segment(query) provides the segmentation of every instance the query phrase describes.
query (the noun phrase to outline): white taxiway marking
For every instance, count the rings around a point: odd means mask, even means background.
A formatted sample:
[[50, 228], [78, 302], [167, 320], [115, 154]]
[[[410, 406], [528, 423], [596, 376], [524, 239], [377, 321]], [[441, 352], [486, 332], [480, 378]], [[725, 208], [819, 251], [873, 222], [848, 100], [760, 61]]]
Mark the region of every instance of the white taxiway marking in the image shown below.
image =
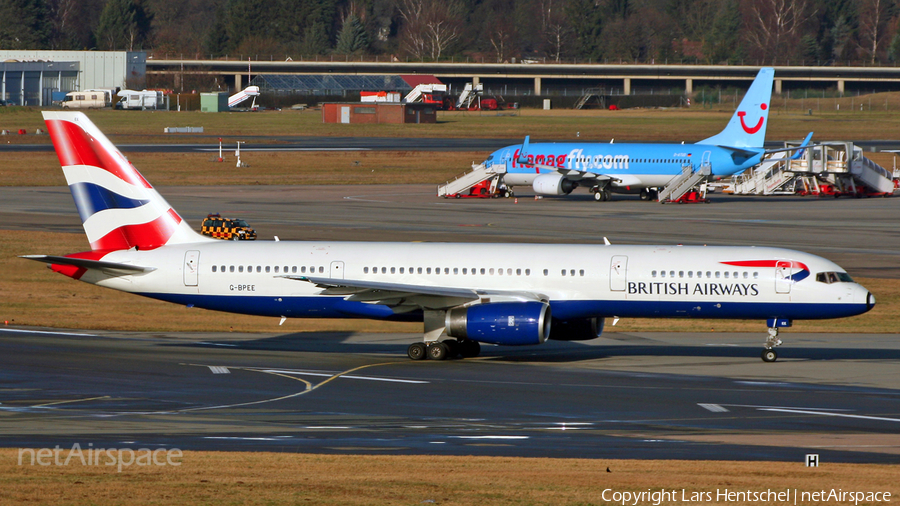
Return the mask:
[[495, 436], [451, 436], [451, 438], [460, 439], [485, 440], [520, 440], [529, 439], [529, 436], [505, 436], [497, 435]]
[[838, 413], [822, 411], [816, 411], [792, 409], [774, 408], [766, 408], [760, 410], [763, 411], [778, 412], [798, 414], [805, 414], [848, 418], [861, 419], [883, 421], [900, 422], [900, 419], [894, 418], [880, 417], [861, 415], [855, 415], [843, 413]]
[[[286, 147], [273, 147], [271, 148], [241, 148], [242, 152], [247, 151], [245, 152], [257, 151], [261, 152], [270, 151], [350, 151], [371, 151], [371, 148], [330, 148], [324, 147], [308, 148]], [[217, 152], [219, 148], [199, 148], [198, 151], [205, 152]]]
[[[413, 384], [428, 384], [428, 381], [395, 379], [391, 378], [374, 377], [370, 377], [351, 375], [341, 375], [340, 378], [341, 378], [376, 381], [391, 382]], [[266, 373], [310, 376], [329, 377], [335, 376], [334, 374], [326, 373], [319, 373], [271, 369], [259, 370]]]
[[221, 343], [207, 342], [197, 342], [196, 344], [208, 345], [213, 346], [238, 347], [237, 346], [239, 345]]
[[219, 366], [208, 366], [212, 374], [230, 374], [230, 372], [228, 368], [227, 367]]
[[718, 404], [698, 403], [698, 407], [699, 406], [711, 412], [729, 412], [729, 410]]
[[35, 330], [8, 329], [7, 329], [0, 329], [0, 332], [23, 333], [43, 334], [56, 335], [82, 336], [91, 337], [98, 337], [97, 335], [91, 334], [74, 333], [66, 332], [39, 331]]

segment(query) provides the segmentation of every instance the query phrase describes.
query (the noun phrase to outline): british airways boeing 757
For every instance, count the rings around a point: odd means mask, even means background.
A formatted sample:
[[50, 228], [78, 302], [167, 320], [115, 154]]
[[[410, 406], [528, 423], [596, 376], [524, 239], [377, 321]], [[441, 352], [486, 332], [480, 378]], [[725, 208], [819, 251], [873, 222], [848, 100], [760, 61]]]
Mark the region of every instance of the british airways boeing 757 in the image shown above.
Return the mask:
[[709, 169], [709, 178], [718, 179], [741, 172], [760, 163], [762, 155], [766, 153], [764, 145], [774, 73], [774, 68], [761, 68], [725, 129], [718, 134], [693, 144], [568, 142], [560, 143], [528, 143], [528, 137], [522, 145], [512, 145], [496, 151], [485, 160], [484, 165], [488, 167], [494, 166], [494, 172], [502, 173], [503, 183], [509, 188], [520, 186], [532, 186], [535, 192], [542, 195], [567, 195], [579, 186], [588, 186], [597, 201], [609, 200], [611, 192], [638, 194], [645, 200], [654, 199], [654, 189], [664, 187], [688, 167], [694, 170]]
[[606, 317], [751, 319], [768, 322], [769, 334], [762, 357], [767, 361], [775, 361], [778, 329], [801, 319], [830, 319], [861, 314], [874, 307], [874, 297], [837, 265], [823, 258], [790, 249], [759, 247], [637, 246], [619, 245], [483, 244], [293, 241], [222, 242], [197, 234], [83, 113], [44, 112], [44, 117], [90, 244], [90, 251], [60, 256], [33, 255], [26, 258], [48, 263], [51, 269], [74, 279], [169, 302], [218, 311], [283, 318], [362, 318], [424, 322], [423, 340], [409, 345], [408, 354], [412, 359], [478, 356], [481, 343], [501, 345], [538, 345], [549, 339], [590, 340], [601, 335]]

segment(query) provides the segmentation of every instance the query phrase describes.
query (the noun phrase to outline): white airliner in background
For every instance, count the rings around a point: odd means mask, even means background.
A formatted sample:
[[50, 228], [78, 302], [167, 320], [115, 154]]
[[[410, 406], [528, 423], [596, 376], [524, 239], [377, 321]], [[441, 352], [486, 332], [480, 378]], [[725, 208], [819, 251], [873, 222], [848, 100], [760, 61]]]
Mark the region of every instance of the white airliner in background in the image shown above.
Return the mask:
[[379, 242], [271, 241], [237, 242], [216, 240], [197, 234], [82, 112], [43, 112], [44, 116], [92, 250], [63, 256], [36, 255], [25, 257], [48, 263], [54, 271], [85, 282], [183, 305], [236, 313], [286, 318], [365, 318], [424, 322], [424, 339], [409, 346], [408, 354], [412, 359], [478, 356], [481, 342], [500, 345], [537, 345], [548, 339], [589, 340], [600, 336], [606, 317], [755, 319], [768, 321], [769, 333], [762, 356], [765, 361], [775, 361], [778, 329], [800, 319], [828, 319], [862, 314], [873, 307], [875, 298], [833, 262], [794, 250], [764, 247], [399, 243]]

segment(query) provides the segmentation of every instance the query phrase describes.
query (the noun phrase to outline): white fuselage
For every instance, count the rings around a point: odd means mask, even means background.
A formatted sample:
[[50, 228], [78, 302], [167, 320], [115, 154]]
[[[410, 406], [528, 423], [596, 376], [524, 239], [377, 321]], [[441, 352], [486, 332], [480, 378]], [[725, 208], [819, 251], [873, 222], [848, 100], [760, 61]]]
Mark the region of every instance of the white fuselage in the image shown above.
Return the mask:
[[[866, 311], [874, 301], [865, 288], [854, 282], [817, 282], [817, 273], [844, 272], [839, 266], [823, 258], [793, 250], [763, 247], [635, 246], [516, 244], [384, 243], [328, 242], [220, 242], [166, 246], [147, 251], [113, 251], [102, 260], [157, 268], [151, 273], [113, 277], [89, 270], [81, 280], [182, 304], [236, 313], [294, 317], [344, 317], [421, 319], [421, 314], [398, 314], [384, 305], [347, 301], [343, 295], [322, 295], [322, 290], [310, 282], [282, 277], [286, 275], [502, 292], [535, 294], [550, 303], [554, 319], [614, 316], [627, 317], [687, 317], [755, 319], [813, 319], [855, 315]], [[504, 300], [495, 294], [492, 301]]]

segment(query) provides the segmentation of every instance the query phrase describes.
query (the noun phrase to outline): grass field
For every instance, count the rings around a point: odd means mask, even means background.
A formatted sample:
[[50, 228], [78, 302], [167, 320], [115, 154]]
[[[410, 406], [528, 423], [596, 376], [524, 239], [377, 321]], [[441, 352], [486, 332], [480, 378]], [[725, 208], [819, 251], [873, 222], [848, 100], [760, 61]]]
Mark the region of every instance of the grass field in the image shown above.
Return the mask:
[[[320, 111], [266, 111], [258, 113], [221, 113], [99, 110], [87, 112], [101, 130], [115, 142], [195, 142], [198, 137], [280, 135], [292, 135], [374, 137], [435, 137], [458, 138], [473, 137], [521, 139], [527, 134], [537, 139], [559, 140], [576, 138], [606, 142], [613, 138], [620, 141], [648, 140], [678, 142], [693, 142], [717, 133], [724, 127], [734, 110], [731, 100], [725, 100], [719, 105], [678, 109], [631, 109], [616, 111], [594, 110], [544, 110], [522, 109], [517, 111], [483, 112], [440, 111], [437, 124], [399, 125], [323, 124]], [[899, 139], [900, 133], [900, 93], [880, 93], [853, 97], [812, 99], [786, 99], [773, 97], [767, 134], [768, 139], [801, 139], [812, 130], [817, 140], [870, 139]], [[12, 107], [0, 109], [0, 131], [25, 129], [30, 133], [44, 127], [39, 109]], [[204, 126], [204, 134], [163, 134], [163, 127]], [[47, 137], [11, 135], [2, 140], [12, 143], [50, 142]]]
[[[18, 465], [18, 450], [4, 449], [0, 451], [0, 504], [127, 504], [131, 505], [174, 504], [210, 505], [233, 504], [392, 505], [434, 504], [447, 505], [569, 505], [622, 504], [612, 501], [612, 492], [643, 492], [676, 491], [674, 500], [641, 500], [637, 504], [683, 504], [695, 492], [712, 494], [712, 499], [694, 502], [741, 505], [748, 504], [793, 504], [793, 494], [837, 490], [848, 492], [889, 492], [893, 503], [900, 491], [897, 478], [900, 468], [896, 465], [825, 464], [818, 468], [805, 468], [801, 462], [733, 462], [552, 459], [485, 457], [324, 455], [230, 452], [185, 452], [179, 466], [127, 467], [119, 474], [114, 467], [83, 465], [75, 458], [69, 466], [46, 466]], [[714, 500], [719, 492], [765, 492], [770, 489], [776, 492], [791, 491], [791, 501]], [[826, 501], [801, 500], [795, 504], [812, 504]], [[59, 459], [64, 462], [69, 453], [63, 450]], [[854, 504], [845, 500], [827, 504]], [[864, 500], [858, 504], [875, 504]]]

